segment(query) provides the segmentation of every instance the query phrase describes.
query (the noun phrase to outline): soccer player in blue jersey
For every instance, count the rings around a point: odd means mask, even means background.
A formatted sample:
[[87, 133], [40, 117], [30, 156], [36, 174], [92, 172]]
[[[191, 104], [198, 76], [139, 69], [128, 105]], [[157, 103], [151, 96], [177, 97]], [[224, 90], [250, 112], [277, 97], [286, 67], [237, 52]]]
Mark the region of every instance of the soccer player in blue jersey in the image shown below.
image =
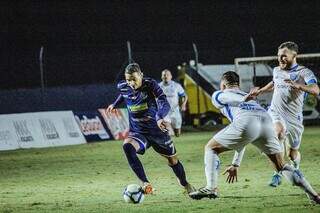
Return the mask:
[[212, 96], [212, 103], [232, 122], [226, 127], [220, 131], [209, 141], [205, 147], [205, 170], [207, 185], [194, 192], [189, 194], [192, 199], [200, 199], [206, 197], [215, 199], [218, 195], [218, 178], [220, 163], [219, 154], [230, 150], [236, 150], [237, 156], [231, 166], [224, 172], [229, 174], [227, 180], [230, 183], [237, 179], [237, 169], [240, 164], [243, 152], [245, 146], [250, 143], [254, 145], [267, 155], [273, 164], [275, 169], [288, 179], [294, 185], [303, 189], [311, 201], [320, 204], [320, 196], [311, 186], [301, 172], [293, 166], [285, 162], [282, 154], [283, 150], [273, 129], [272, 119], [265, 109], [263, 108], [253, 99], [252, 92], [248, 94], [240, 90], [239, 85], [239, 76], [234, 71], [229, 71], [224, 73], [221, 80], [220, 91], [216, 91]]
[[153, 189], [146, 175], [143, 167], [137, 155], [138, 154], [143, 155], [150, 146], [157, 152], [168, 160], [168, 164], [172, 169], [179, 181], [180, 185], [184, 187], [188, 193], [189, 193], [195, 190], [193, 186], [187, 182], [184, 168], [177, 156], [175, 147], [168, 133], [168, 123], [164, 120], [170, 110], [170, 106], [164, 93], [156, 81], [150, 78], [145, 78], [138, 64], [136, 63], [132, 63], [127, 66], [125, 70], [125, 80], [119, 82], [117, 86], [120, 93], [115, 102], [107, 107], [106, 112], [109, 113], [115, 109], [120, 103], [124, 102], [127, 106], [129, 117], [129, 135], [123, 144], [123, 150], [127, 158], [129, 164], [131, 168], [140, 180], [142, 181], [145, 194], [152, 194]]

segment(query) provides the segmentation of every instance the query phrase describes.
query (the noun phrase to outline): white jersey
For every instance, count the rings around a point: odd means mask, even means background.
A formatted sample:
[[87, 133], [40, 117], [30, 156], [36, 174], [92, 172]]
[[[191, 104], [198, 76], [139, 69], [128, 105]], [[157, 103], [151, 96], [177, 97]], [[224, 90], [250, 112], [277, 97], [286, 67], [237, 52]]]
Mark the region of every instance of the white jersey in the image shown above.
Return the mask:
[[219, 108], [222, 113], [223, 114], [232, 122], [237, 119], [242, 112], [253, 112], [262, 111], [266, 112], [267, 111], [256, 102], [257, 101], [252, 100], [244, 102], [244, 96], [248, 94], [244, 92], [239, 89], [226, 89], [222, 91], [217, 91], [213, 93], [212, 98], [212, 102], [215, 107]]
[[216, 91], [212, 96], [212, 103], [232, 122], [218, 133], [212, 138], [224, 147], [235, 150], [243, 154], [244, 148], [248, 143], [251, 143], [259, 148], [263, 153], [270, 154], [281, 153], [282, 150], [274, 131], [271, 118], [264, 108], [259, 105], [256, 101], [252, 100], [248, 101], [244, 101], [246, 93], [238, 89], [226, 89], [222, 91]]
[[288, 84], [283, 81], [286, 79], [290, 79], [295, 82], [302, 84], [312, 84], [317, 83], [317, 79], [311, 70], [310, 70], [305, 67], [297, 65], [295, 65], [289, 70], [283, 70], [279, 67], [275, 67], [273, 71], [273, 75], [274, 91], [271, 103], [270, 109], [279, 113], [283, 116], [297, 117], [298, 119], [302, 118], [303, 105], [305, 94], [305, 92], [291, 88]]
[[185, 96], [185, 92], [181, 85], [178, 83], [174, 81], [170, 81], [166, 84], [160, 81], [159, 85], [163, 91], [166, 96], [169, 103], [172, 111], [177, 110], [179, 111], [179, 97], [181, 97]]

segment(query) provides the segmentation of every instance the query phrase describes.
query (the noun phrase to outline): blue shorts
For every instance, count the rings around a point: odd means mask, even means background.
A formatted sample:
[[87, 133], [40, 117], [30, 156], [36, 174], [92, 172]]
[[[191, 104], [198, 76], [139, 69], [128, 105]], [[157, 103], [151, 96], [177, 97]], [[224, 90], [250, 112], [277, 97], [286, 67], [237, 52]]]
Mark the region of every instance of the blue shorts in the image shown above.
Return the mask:
[[139, 145], [139, 149], [136, 153], [143, 155], [147, 149], [151, 146], [152, 146], [155, 151], [160, 154], [168, 157], [173, 156], [176, 154], [176, 150], [172, 140], [171, 141], [171, 137], [167, 134], [162, 132], [161, 133], [153, 134], [146, 134], [134, 132], [129, 132], [128, 138], [134, 139]]

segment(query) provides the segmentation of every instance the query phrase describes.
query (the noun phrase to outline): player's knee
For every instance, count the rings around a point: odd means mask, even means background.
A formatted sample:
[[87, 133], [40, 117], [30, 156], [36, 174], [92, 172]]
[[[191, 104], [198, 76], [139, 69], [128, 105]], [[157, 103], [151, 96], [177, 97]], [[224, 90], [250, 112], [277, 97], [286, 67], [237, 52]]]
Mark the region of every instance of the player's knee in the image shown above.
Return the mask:
[[298, 150], [290, 149], [289, 154], [290, 159], [292, 160], [296, 159], [296, 158], [298, 154]]
[[285, 133], [284, 129], [281, 125], [277, 125], [275, 129], [276, 134], [279, 140], [283, 140], [285, 137]]
[[124, 143], [123, 146], [123, 150], [127, 155], [127, 153], [131, 153], [136, 152], [136, 150], [133, 144], [132, 144], [128, 142], [126, 143]]
[[168, 162], [169, 166], [172, 166], [177, 164], [178, 162], [178, 158], [175, 156], [170, 157], [166, 158], [168, 159]]
[[205, 146], [205, 150], [216, 150], [220, 148], [222, 146], [213, 139], [211, 139]]

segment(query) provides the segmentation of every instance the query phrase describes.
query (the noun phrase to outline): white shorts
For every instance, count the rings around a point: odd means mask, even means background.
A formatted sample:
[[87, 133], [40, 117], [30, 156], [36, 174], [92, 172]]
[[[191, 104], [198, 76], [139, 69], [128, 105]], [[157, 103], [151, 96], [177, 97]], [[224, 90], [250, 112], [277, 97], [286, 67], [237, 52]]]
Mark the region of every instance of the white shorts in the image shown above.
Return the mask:
[[285, 130], [285, 133], [288, 139], [288, 143], [291, 149], [299, 149], [301, 143], [303, 131], [304, 131], [304, 127], [302, 121], [302, 115], [296, 117], [288, 115], [289, 114], [280, 113], [277, 111], [273, 109], [269, 109], [268, 112], [270, 115], [273, 121], [273, 123], [277, 123], [277, 122], [281, 123]]
[[169, 112], [168, 117], [170, 118], [172, 127], [174, 129], [180, 129], [182, 124], [182, 119], [181, 114], [179, 108], [176, 108], [178, 109]]
[[268, 154], [274, 154], [283, 152], [282, 148], [275, 134], [272, 123], [272, 120], [268, 114], [264, 112], [251, 113], [245, 113], [240, 117], [236, 119], [230, 124], [226, 127], [217, 133], [213, 138], [215, 140], [220, 144], [226, 148], [235, 150], [239, 152], [248, 144], [251, 143], [260, 149], [263, 153]]

